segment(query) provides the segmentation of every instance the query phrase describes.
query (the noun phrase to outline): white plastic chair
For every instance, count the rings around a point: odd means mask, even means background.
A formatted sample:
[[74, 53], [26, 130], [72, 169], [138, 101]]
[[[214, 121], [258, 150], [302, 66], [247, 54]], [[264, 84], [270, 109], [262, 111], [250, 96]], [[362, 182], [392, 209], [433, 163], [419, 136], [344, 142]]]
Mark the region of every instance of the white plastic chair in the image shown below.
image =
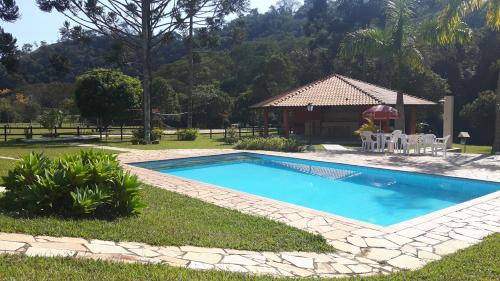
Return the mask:
[[368, 131], [364, 131], [360, 133], [360, 135], [362, 142], [362, 150], [365, 151], [372, 151], [374, 150], [376, 145], [376, 141], [374, 140], [373, 139], [373, 132]]
[[448, 135], [442, 138], [436, 138], [432, 146], [432, 154], [437, 157], [438, 151], [442, 151], [443, 153], [443, 157], [446, 157], [447, 153], [447, 143], [450, 137], [450, 135]]
[[425, 154], [428, 146], [431, 150], [432, 153], [432, 147], [436, 140], [436, 136], [433, 134], [427, 134], [423, 135], [423, 145], [422, 143], [423, 153]]
[[389, 142], [388, 146], [388, 150], [393, 152], [396, 153], [401, 147], [400, 143], [402, 143], [402, 131], [400, 130], [396, 130], [392, 132], [390, 141]]
[[421, 135], [403, 135], [405, 136], [402, 142], [403, 151], [406, 155], [410, 155], [410, 150], [413, 149], [415, 154], [420, 154], [420, 149], [422, 145], [423, 141], [423, 136]]

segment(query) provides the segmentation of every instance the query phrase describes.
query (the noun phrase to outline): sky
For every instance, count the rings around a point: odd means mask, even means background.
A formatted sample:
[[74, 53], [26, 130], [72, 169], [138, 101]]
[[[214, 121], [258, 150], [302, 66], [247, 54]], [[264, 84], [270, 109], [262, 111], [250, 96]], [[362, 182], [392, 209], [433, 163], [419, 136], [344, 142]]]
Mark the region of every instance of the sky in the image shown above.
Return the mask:
[[[17, 1], [22, 17], [13, 23], [8, 23], [2, 22], [1, 25], [5, 31], [13, 34], [17, 39], [19, 48], [26, 43], [45, 41], [50, 44], [56, 42], [59, 36], [59, 30], [66, 18], [62, 15], [56, 12], [50, 13], [41, 12], [36, 5], [34, 0], [19, 0]], [[278, 0], [250, 0], [251, 8], [257, 8], [261, 12], [265, 12], [271, 5], [275, 4]]]

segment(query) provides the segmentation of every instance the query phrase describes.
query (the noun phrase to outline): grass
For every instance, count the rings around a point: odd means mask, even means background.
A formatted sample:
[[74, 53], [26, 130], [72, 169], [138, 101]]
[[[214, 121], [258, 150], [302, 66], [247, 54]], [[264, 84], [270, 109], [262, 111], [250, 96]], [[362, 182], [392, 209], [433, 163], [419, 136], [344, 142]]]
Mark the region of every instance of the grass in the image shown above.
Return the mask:
[[[143, 215], [138, 217], [122, 218], [115, 221], [93, 220], [75, 220], [52, 217], [44, 217], [22, 218], [10, 215], [2, 211], [0, 205], [0, 231], [9, 232], [19, 232], [40, 235], [67, 236], [120, 241], [134, 241], [143, 242], [155, 245], [187, 245], [255, 250], [294, 250], [326, 252], [334, 250], [318, 235], [314, 235], [283, 224], [266, 219], [243, 214], [239, 212], [222, 208], [194, 199], [171, 192], [147, 186], [141, 194], [148, 206]], [[83, 148], [59, 144], [27, 144], [14, 142], [0, 143], [0, 156], [19, 157], [33, 151], [43, 152], [50, 157], [57, 157], [65, 154], [76, 153]], [[16, 161], [0, 159], [0, 175], [5, 175]]]
[[[478, 154], [482, 154], [489, 155], [491, 154], [492, 146], [486, 146], [472, 145], [468, 145], [467, 144], [465, 153]], [[453, 143], [453, 147], [458, 148], [460, 148], [464, 153], [464, 145], [455, 143], [454, 145]]]
[[[145, 280], [198, 280], [217, 281], [221, 280], [228, 281], [244, 280], [251, 281], [300, 281], [327, 280], [323, 279], [275, 278], [267, 276], [260, 276], [246, 275], [221, 271], [198, 271], [161, 265], [125, 264], [101, 261], [83, 260], [67, 258], [53, 258], [31, 257], [20, 255], [0, 255], [0, 275], [7, 280], [32, 280], [36, 281], [49, 280], [97, 280], [101, 281], [122, 280], [138, 281]], [[439, 261], [431, 263], [419, 270], [403, 272], [384, 276], [361, 277], [354, 279], [360, 281], [486, 281], [500, 280], [500, 234], [495, 234], [487, 238], [481, 243], [446, 257]], [[327, 279], [335, 281], [355, 280], [352, 278]]]
[[21, 218], [7, 214], [0, 209], [0, 232], [6, 232], [27, 233], [35, 235], [65, 236], [118, 241], [131, 241], [142, 242], [154, 245], [186, 245], [229, 248], [249, 250], [288, 251], [298, 250], [303, 251], [326, 252], [333, 251], [332, 247], [327, 244], [324, 238], [271, 220], [244, 214], [233, 210], [226, 209], [185, 196], [175, 193], [147, 186], [142, 192], [143, 200], [148, 206], [142, 215], [137, 217], [122, 218], [114, 221], [75, 219], [65, 219], [54, 217], [43, 217]]
[[12, 160], [0, 159], [0, 184], [3, 184], [3, 180], [2, 177], [7, 175], [8, 170], [10, 170], [13, 166], [15, 162], [15, 161]]
[[[33, 151], [38, 152], [43, 152], [47, 156], [52, 158], [57, 157], [64, 155], [73, 153], [77, 153], [81, 150], [90, 150], [91, 148], [84, 148], [68, 144], [60, 143], [47, 143], [31, 144], [13, 141], [6, 142], [0, 142], [0, 156], [10, 157], [17, 158], [28, 154]], [[119, 152], [113, 151], [107, 151], [114, 154]], [[95, 150], [97, 148], [93, 148]]]
[[177, 140], [176, 136], [169, 135], [167, 136], [163, 136], [160, 144], [154, 145], [134, 145], [129, 141], [121, 141], [118, 139], [109, 138], [106, 142], [106, 140], [99, 142], [99, 144], [116, 147], [139, 149], [149, 150], [168, 149], [231, 149], [234, 145], [225, 144], [223, 141], [223, 135], [219, 134], [214, 134], [211, 140], [208, 135], [201, 135], [194, 141], [183, 141]]

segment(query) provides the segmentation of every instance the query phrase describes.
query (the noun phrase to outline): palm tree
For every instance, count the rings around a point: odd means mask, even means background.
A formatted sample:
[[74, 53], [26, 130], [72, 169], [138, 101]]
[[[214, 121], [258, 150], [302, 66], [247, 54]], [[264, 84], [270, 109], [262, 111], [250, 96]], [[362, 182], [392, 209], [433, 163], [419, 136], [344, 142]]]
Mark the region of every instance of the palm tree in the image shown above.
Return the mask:
[[[438, 16], [436, 25], [437, 41], [441, 44], [448, 44], [456, 42], [462, 42], [461, 38], [457, 38], [456, 34], [464, 33], [459, 31], [467, 30], [467, 26], [463, 19], [469, 14], [477, 10], [484, 9], [486, 10], [486, 25], [493, 30], [500, 34], [500, 0], [452, 0], [447, 2], [444, 8]], [[496, 97], [496, 103], [495, 107], [496, 111], [496, 119], [494, 140], [492, 148], [492, 152], [500, 152], [500, 61], [497, 61], [498, 76], [497, 80]]]
[[[384, 74], [389, 72], [389, 87], [396, 89], [399, 93], [403, 90], [405, 79], [404, 70], [408, 69], [417, 72], [422, 72], [425, 68], [424, 58], [421, 52], [417, 46], [418, 35], [417, 30], [414, 26], [414, 11], [416, 0], [387, 0], [385, 8], [386, 20], [384, 28], [375, 28], [362, 29], [348, 34], [340, 46], [339, 55], [344, 58], [352, 58], [361, 56], [365, 58], [377, 58], [382, 64]], [[404, 129], [404, 118], [401, 118], [396, 121], [396, 128], [400, 129]], [[398, 107], [404, 117], [404, 108], [401, 103]]]

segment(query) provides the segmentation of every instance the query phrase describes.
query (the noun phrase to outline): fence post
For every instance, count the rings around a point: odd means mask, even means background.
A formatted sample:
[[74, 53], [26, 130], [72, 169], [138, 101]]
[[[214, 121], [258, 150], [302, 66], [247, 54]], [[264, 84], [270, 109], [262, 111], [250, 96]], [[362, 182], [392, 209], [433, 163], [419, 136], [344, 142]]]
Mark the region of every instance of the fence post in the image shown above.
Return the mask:
[[6, 143], [7, 139], [7, 125], [4, 125], [4, 140]]
[[238, 128], [239, 138], [241, 138], [241, 127]]
[[209, 134], [211, 140], [212, 138], [212, 129], [210, 127], [210, 133]]
[[224, 139], [228, 138], [227, 137], [227, 128], [228, 127], [224, 128]]
[[80, 136], [80, 126], [77, 126], [77, 136]]
[[100, 140], [102, 140], [102, 128], [100, 127], [98, 127], [99, 132], [100, 136]]
[[252, 126], [252, 137], [255, 137], [255, 128], [256, 127]]
[[54, 136], [57, 136], [57, 126], [55, 126], [54, 129]]
[[31, 138], [33, 138], [33, 128], [31, 124], [29, 128]]
[[120, 133], [121, 141], [123, 141], [123, 123], [120, 128]]

